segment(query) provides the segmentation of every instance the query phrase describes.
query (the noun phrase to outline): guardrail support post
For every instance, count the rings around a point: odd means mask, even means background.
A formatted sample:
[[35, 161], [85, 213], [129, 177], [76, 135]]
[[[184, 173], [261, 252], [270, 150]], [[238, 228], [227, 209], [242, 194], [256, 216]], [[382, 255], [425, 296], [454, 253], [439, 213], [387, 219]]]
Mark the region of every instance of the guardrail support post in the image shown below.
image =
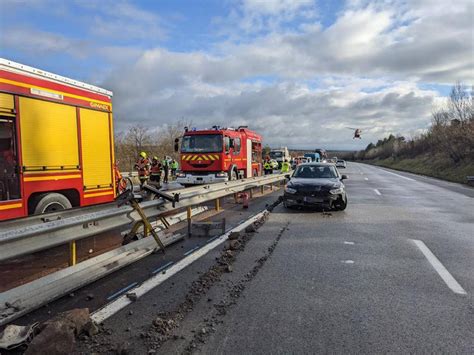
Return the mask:
[[192, 209], [190, 205], [188, 208], [187, 206], [187, 214], [188, 230], [188, 237], [191, 237], [191, 223]]
[[264, 192], [264, 185], [262, 185], [261, 188], [261, 193], [263, 196]]
[[215, 200], [215, 209], [216, 211], [220, 211], [220, 200], [219, 198]]
[[170, 228], [170, 224], [166, 219], [165, 217], [160, 217], [160, 220], [166, 229], [169, 229]]
[[71, 241], [69, 244], [69, 266], [73, 266], [77, 264], [77, 256], [76, 241]]

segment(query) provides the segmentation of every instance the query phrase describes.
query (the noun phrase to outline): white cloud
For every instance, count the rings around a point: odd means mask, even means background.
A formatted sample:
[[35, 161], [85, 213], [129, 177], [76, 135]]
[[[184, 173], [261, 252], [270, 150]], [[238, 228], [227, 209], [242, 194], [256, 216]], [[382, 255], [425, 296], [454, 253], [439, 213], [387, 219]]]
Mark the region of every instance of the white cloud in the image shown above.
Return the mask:
[[89, 53], [87, 49], [88, 45], [87, 41], [73, 40], [62, 35], [23, 27], [24, 28], [10, 28], [4, 31], [3, 32], [0, 41], [1, 47], [8, 48], [13, 48], [32, 55], [68, 54], [74, 57], [83, 58], [87, 57]]
[[90, 24], [90, 30], [93, 35], [97, 36], [123, 40], [143, 39], [160, 40], [166, 38], [166, 32], [160, 16], [141, 9], [125, 1], [100, 1], [102, 2], [83, 3], [79, 3], [88, 8], [93, 9], [94, 15]]
[[[236, 0], [235, 6], [227, 17], [220, 17], [213, 20], [221, 27], [220, 32], [233, 38], [237, 38], [243, 35], [252, 35], [258, 33], [267, 33], [281, 30], [283, 25], [295, 20], [300, 19], [308, 20], [318, 17], [314, 0]], [[238, 28], [239, 32], [234, 31]]]
[[[226, 22], [230, 36], [219, 42], [209, 51], [176, 52], [157, 45], [157, 40], [166, 36], [163, 19], [124, 2], [118, 2], [113, 13], [107, 14], [97, 8], [97, 2], [81, 2], [97, 15], [88, 19], [95, 34], [100, 34], [106, 44], [91, 43], [51, 33], [22, 28], [11, 29], [5, 45], [32, 53], [67, 53], [73, 57], [105, 58], [111, 66], [102, 85], [115, 91], [114, 104], [118, 130], [138, 121], [156, 128], [183, 117], [202, 127], [247, 124], [262, 133], [270, 145], [288, 144], [294, 147], [362, 148], [389, 133], [407, 135], [421, 131], [429, 125], [432, 106], [440, 101], [438, 92], [421, 88], [426, 84], [452, 84], [459, 80], [469, 83], [474, 82], [472, 28], [473, 5], [471, 1], [457, 1], [455, 6], [442, 6], [431, 1], [400, 2], [396, 1], [352, 1], [338, 13], [334, 23], [325, 28], [318, 21], [318, 14], [313, 1], [275, 1], [239, 0], [226, 18], [220, 19]], [[113, 44], [106, 40], [121, 34], [127, 39], [149, 40], [149, 49]], [[353, 141], [346, 126], [364, 128], [363, 141]], [[297, 25], [287, 27], [293, 20]]]
[[[390, 133], [408, 135], [421, 132], [430, 123], [433, 104], [439, 102], [439, 94], [433, 90], [420, 89], [419, 83], [451, 84], [458, 80], [473, 81], [471, 30], [465, 19], [470, 15], [456, 9], [452, 13], [445, 9], [430, 8], [424, 15], [422, 3], [413, 8], [400, 7], [390, 4], [372, 4], [354, 5], [341, 12], [332, 26], [323, 29], [318, 23], [300, 27], [299, 31], [275, 31], [255, 38], [242, 44], [229, 41], [219, 44], [212, 54], [200, 52], [176, 53], [160, 48], [146, 51], [130, 70], [130, 75], [125, 79], [109, 78], [108, 85], [116, 89], [116, 109], [125, 114], [119, 118], [119, 127], [124, 127], [135, 119], [157, 127], [173, 119], [184, 117], [190, 119], [198, 126], [247, 124], [263, 133], [270, 143], [304, 147], [323, 145], [334, 148], [364, 147], [369, 141], [374, 141]], [[272, 6], [258, 2], [248, 7], [260, 16], [278, 14], [279, 5]], [[364, 141], [353, 141], [346, 126], [364, 128]], [[434, 30], [443, 17], [449, 20], [441, 23], [442, 33], [438, 35]], [[146, 101], [147, 111], [137, 112], [136, 107]], [[142, 90], [138, 93], [133, 89], [140, 86]], [[460, 7], [473, 7], [466, 3]]]

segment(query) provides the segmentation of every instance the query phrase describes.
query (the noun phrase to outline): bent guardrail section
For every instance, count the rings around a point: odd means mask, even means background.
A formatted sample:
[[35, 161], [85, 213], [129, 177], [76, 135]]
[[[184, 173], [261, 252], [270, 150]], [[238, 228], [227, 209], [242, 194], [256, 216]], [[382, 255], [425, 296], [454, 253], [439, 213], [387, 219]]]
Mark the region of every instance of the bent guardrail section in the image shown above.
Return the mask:
[[[116, 207], [112, 205], [107, 205], [103, 208], [97, 207], [58, 212], [51, 215], [37, 216], [4, 224], [0, 233], [0, 261], [2, 261], [43, 250], [125, 226], [140, 220], [140, 216], [129, 206]], [[250, 189], [285, 180], [285, 174], [275, 174], [227, 182], [171, 191], [168, 193], [179, 193], [180, 199], [175, 205], [162, 199], [144, 202], [140, 204], [147, 217], [157, 217], [172, 211], [177, 211], [183, 208], [207, 202]]]

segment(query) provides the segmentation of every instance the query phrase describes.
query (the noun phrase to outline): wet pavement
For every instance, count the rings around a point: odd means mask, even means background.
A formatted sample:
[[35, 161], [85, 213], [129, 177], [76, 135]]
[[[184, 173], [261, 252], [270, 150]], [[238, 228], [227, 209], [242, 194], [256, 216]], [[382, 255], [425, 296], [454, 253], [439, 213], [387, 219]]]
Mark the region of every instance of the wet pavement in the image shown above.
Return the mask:
[[[474, 223], [474, 200], [460, 189], [453, 190], [428, 181], [361, 164], [350, 164], [346, 170], [349, 205], [345, 211], [324, 213], [312, 210], [288, 210], [279, 205], [274, 209], [266, 223], [255, 232], [246, 234], [241, 250], [232, 254], [231, 269], [226, 272], [215, 272], [228, 248], [217, 248], [104, 322], [101, 335], [77, 344], [76, 353], [125, 351], [130, 354], [159, 353], [245, 354], [254, 353], [471, 353], [474, 348], [473, 308], [474, 276], [474, 241], [472, 234]], [[423, 241], [463, 289], [465, 294], [454, 293], [449, 282], [444, 281], [431, 262], [415, 244], [414, 240]]]

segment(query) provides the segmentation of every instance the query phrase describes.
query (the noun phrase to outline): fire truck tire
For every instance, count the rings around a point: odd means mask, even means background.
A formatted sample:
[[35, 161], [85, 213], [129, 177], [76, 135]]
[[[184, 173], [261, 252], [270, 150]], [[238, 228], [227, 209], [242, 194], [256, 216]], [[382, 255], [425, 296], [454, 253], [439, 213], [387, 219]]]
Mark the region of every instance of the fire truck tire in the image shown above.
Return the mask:
[[52, 212], [72, 208], [72, 204], [64, 195], [57, 193], [48, 193], [46, 194], [42, 194], [37, 197], [34, 209], [34, 214], [38, 214]]
[[237, 180], [238, 176], [236, 170], [234, 169], [232, 169], [229, 174], [229, 180], [233, 181]]

